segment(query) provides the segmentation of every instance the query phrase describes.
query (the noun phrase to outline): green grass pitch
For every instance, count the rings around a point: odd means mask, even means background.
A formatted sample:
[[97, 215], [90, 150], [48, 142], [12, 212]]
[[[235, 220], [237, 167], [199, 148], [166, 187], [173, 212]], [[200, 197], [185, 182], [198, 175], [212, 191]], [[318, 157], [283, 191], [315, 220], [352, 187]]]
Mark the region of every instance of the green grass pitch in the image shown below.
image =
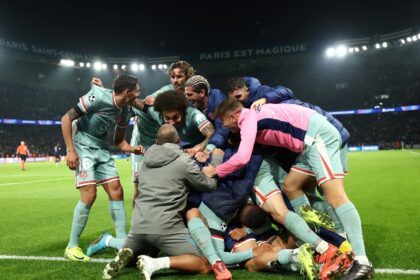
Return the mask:
[[[104, 263], [77, 263], [68, 261], [18, 260], [4, 259], [4, 256], [37, 256], [62, 257], [69, 235], [73, 211], [80, 194], [75, 190], [73, 174], [66, 167], [63, 161], [58, 167], [53, 163], [27, 163], [27, 170], [22, 172], [18, 164], [0, 164], [0, 256], [0, 279], [100, 279]], [[350, 173], [345, 180], [346, 191], [352, 201], [358, 208], [362, 221], [367, 252], [375, 267], [381, 269], [393, 269], [420, 270], [420, 150], [404, 151], [357, 152], [349, 154], [349, 165]], [[88, 223], [80, 241], [81, 248], [85, 251], [89, 243], [105, 230], [113, 231], [113, 224], [108, 211], [107, 196], [100, 187], [97, 200], [92, 208]], [[133, 190], [130, 180], [131, 172], [131, 162], [118, 159], [117, 164], [125, 193], [125, 203], [128, 221], [131, 219], [131, 198]], [[287, 274], [265, 273], [251, 274], [239, 268], [233, 271], [234, 279], [302, 279], [299, 274]], [[153, 279], [177, 279], [181, 276], [186, 279], [214, 279], [214, 275], [186, 275], [173, 271], [165, 271], [155, 274]], [[377, 273], [375, 279], [419, 279], [420, 275]], [[137, 279], [137, 271], [133, 268], [124, 270], [117, 279]], [[112, 249], [107, 249], [96, 257], [101, 258], [112, 258], [115, 253]]]

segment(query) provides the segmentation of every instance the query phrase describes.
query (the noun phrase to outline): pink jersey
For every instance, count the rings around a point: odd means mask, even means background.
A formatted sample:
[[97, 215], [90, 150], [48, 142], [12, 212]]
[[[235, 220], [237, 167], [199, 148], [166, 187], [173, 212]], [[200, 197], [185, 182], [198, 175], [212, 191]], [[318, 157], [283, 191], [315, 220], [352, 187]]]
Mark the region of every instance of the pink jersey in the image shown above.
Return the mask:
[[243, 109], [239, 118], [238, 125], [240, 129], [241, 141], [237, 152], [226, 162], [216, 167], [216, 170], [219, 177], [223, 177], [243, 167], [249, 162], [255, 142], [266, 145], [273, 146], [283, 147], [300, 154], [304, 148], [304, 141], [310, 118], [316, 112], [308, 108], [302, 106], [291, 104], [267, 104], [255, 109]]

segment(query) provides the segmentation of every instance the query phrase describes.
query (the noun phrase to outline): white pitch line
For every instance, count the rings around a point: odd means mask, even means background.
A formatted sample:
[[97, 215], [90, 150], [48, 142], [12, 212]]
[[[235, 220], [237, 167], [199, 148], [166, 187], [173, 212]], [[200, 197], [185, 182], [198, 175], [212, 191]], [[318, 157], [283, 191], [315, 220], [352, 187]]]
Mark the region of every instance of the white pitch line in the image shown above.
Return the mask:
[[[57, 257], [37, 256], [26, 256], [6, 255], [0, 255], [0, 259], [22, 260], [33, 260], [52, 261], [69, 261], [69, 260], [63, 257]], [[91, 258], [91, 262], [102, 263], [106, 263], [112, 260], [112, 259], [95, 258]]]
[[[70, 261], [62, 257], [58, 257], [36, 256], [26, 256], [6, 255], [0, 255], [0, 259], [21, 260], [31, 260], [52, 261]], [[414, 269], [396, 269], [384, 268], [386, 269], [375, 268], [375, 273], [384, 274], [399, 274], [416, 275], [420, 275], [420, 270]], [[91, 262], [100, 263], [106, 263], [112, 260], [113, 259], [95, 258], [91, 258]]]
[[420, 156], [420, 153], [419, 153], [412, 151], [404, 149], [404, 151], [406, 151], [417, 156]]
[[22, 184], [30, 183], [45, 182], [54, 181], [58, 181], [68, 179], [74, 179], [74, 177], [63, 177], [61, 178], [53, 179], [39, 180], [25, 181], [9, 183], [0, 183], [0, 186], [19, 185]]

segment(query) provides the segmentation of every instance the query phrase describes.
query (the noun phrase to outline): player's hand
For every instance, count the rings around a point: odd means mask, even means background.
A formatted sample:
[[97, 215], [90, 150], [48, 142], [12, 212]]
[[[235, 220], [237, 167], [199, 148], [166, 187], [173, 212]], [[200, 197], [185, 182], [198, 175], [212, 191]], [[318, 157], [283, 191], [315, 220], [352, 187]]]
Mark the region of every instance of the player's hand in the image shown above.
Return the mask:
[[184, 149], [184, 152], [188, 154], [191, 157], [193, 157], [200, 151], [200, 147], [191, 147], [193, 148]]
[[247, 233], [244, 228], [235, 228], [235, 229], [229, 232], [229, 234], [234, 240], [238, 241], [247, 235]]
[[71, 151], [71, 150], [67, 152], [66, 159], [66, 163], [70, 170], [75, 170], [79, 164], [79, 159], [77, 153], [75, 151]]
[[261, 254], [267, 251], [268, 251], [272, 250], [273, 246], [267, 243], [261, 243], [260, 245], [254, 248], [253, 249], [253, 253], [254, 257], [256, 257]]
[[210, 155], [210, 151], [206, 150], [204, 151], [200, 151], [195, 154], [195, 157], [198, 162], [203, 163], [207, 161], [209, 159]]
[[145, 105], [152, 106], [153, 106], [154, 102], [154, 97], [152, 96], [147, 96], [144, 100]]
[[135, 147], [133, 147], [132, 152], [133, 153], [137, 155], [142, 154], [144, 154], [145, 150], [144, 146], [140, 145], [139, 145]]
[[216, 169], [213, 165], [209, 164], [208, 166], [204, 167], [203, 166], [203, 171], [207, 176], [211, 178], [211, 177], [215, 177], [217, 174]]
[[91, 84], [95, 85], [99, 87], [104, 87], [102, 82], [101, 79], [94, 77], [93, 77], [91, 81]]
[[214, 156], [218, 156], [223, 157], [224, 155], [224, 151], [222, 149], [216, 148], [212, 151], [212, 153]]
[[253, 102], [250, 108], [253, 109], [257, 107], [261, 107], [263, 105], [267, 103], [267, 102], [266, 98], [263, 98], [259, 99], [257, 101]]

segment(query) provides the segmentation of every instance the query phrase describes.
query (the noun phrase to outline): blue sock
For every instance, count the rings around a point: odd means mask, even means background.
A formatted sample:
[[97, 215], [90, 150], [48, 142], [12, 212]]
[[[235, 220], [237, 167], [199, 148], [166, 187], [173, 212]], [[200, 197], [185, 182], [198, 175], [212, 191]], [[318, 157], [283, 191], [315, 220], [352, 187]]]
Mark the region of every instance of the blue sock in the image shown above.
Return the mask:
[[323, 241], [321, 238], [312, 231], [304, 220], [300, 216], [293, 212], [289, 211], [287, 215], [286, 214], [285, 222], [284, 226], [293, 234], [299, 239], [306, 243], [308, 243], [314, 247], [315, 248], [317, 247], [319, 243]]
[[192, 218], [188, 223], [188, 228], [190, 232], [192, 237], [201, 251], [208, 260], [211, 265], [217, 260], [221, 259], [216, 252], [212, 240], [211, 234], [209, 230], [205, 225], [201, 219], [197, 218]]
[[290, 200], [290, 202], [295, 212], [299, 214], [300, 212], [300, 207], [303, 205], [310, 205], [310, 203], [306, 195], [304, 195], [300, 196], [295, 198], [296, 199]]
[[114, 222], [115, 226], [116, 234], [116, 238], [119, 239], [125, 239], [126, 237], [126, 216], [123, 199], [119, 201], [109, 201], [109, 211]]
[[87, 223], [88, 218], [89, 214], [90, 208], [85, 205], [82, 201], [79, 201], [74, 210], [74, 214], [73, 219], [71, 231], [70, 238], [69, 242], [67, 246], [68, 248], [77, 247], [79, 239]]
[[277, 255], [277, 260], [278, 260], [280, 264], [284, 265], [292, 263], [291, 262], [291, 255], [293, 250], [291, 249], [283, 249], [279, 251]]
[[120, 238], [116, 238], [112, 237], [109, 241], [107, 247], [118, 249], [122, 249], [125, 241], [125, 239]]
[[363, 236], [361, 224], [361, 220], [358, 212], [354, 205], [350, 201], [349, 203], [345, 203], [335, 209], [335, 211], [341, 222], [348, 237], [350, 243], [356, 256], [366, 256]]

